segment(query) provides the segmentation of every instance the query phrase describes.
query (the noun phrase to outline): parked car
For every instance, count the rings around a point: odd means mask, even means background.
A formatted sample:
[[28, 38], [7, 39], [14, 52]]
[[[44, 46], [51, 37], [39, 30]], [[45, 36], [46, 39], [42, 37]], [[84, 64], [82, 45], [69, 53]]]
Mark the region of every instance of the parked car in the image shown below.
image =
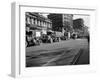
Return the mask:
[[75, 33], [74, 32], [71, 36], [72, 39], [76, 39], [77, 38], [77, 34]]
[[35, 44], [34, 40], [30, 37], [26, 37], [26, 47], [34, 46]]
[[66, 40], [66, 37], [65, 36], [61, 36], [60, 39], [62, 40]]
[[48, 36], [44, 34], [44, 35], [41, 36], [41, 39], [42, 43], [48, 43]]

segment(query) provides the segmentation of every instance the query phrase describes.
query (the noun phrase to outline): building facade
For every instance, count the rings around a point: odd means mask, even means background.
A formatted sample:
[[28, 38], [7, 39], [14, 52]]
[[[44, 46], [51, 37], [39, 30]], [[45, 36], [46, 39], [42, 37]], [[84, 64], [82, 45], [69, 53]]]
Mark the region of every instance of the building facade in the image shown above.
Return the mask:
[[64, 33], [70, 32], [73, 28], [73, 15], [71, 14], [49, 14], [48, 17], [52, 22], [52, 30], [57, 32], [58, 35], [58, 31], [61, 35], [61, 36], [65, 34]]
[[78, 18], [78, 19], [73, 20], [73, 27], [74, 29], [78, 29], [82, 30], [82, 29], [84, 26], [84, 20], [82, 18]]
[[26, 29], [27, 27], [31, 30], [29, 31], [32, 31], [32, 35], [36, 37], [39, 37], [43, 34], [47, 34], [47, 31], [51, 30], [52, 26], [52, 21], [51, 23], [50, 19], [46, 18], [38, 13], [26, 12], [25, 16], [26, 18]]
[[73, 20], [73, 25], [74, 31], [78, 33], [79, 35], [84, 36], [88, 36], [89, 34], [88, 27], [84, 24], [84, 20], [82, 18], [78, 18], [78, 19]]
[[67, 31], [71, 31], [73, 28], [73, 15], [71, 14], [64, 14], [62, 15], [63, 19], [63, 26]]

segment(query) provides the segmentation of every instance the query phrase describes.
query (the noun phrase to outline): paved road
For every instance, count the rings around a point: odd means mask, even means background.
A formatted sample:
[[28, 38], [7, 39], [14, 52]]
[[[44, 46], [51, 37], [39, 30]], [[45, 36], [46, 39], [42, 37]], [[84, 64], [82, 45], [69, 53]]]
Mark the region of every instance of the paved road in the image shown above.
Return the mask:
[[80, 64], [88, 64], [89, 62], [89, 52], [88, 43], [86, 39], [78, 39], [74, 40], [71, 40], [58, 42], [50, 44], [43, 44], [39, 46], [37, 46], [26, 48], [26, 66], [28, 67], [43, 66], [50, 66], [61, 65], [65, 65]]

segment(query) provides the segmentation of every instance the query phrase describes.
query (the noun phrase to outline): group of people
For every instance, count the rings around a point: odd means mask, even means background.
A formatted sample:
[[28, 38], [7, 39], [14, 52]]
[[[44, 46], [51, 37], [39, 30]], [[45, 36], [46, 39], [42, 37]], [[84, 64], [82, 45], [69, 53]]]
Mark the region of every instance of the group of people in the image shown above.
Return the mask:
[[31, 31], [27, 32], [26, 33], [26, 47], [34, 46], [39, 45], [42, 43], [48, 43], [59, 42], [59, 37], [54, 36], [56, 35], [51, 35], [43, 34], [39, 37], [37, 37], [33, 36]]
[[[64, 36], [57, 37], [57, 36], [53, 34], [47, 35], [48, 34], [43, 34], [39, 37], [37, 37], [33, 36], [32, 30], [31, 32], [29, 29], [30, 28], [27, 28], [26, 35], [26, 47], [34, 46], [39, 45], [42, 43], [48, 43], [59, 42], [61, 40], [66, 40], [72, 38], [73, 39], [82, 38], [83, 36], [82, 37], [75, 33], [70, 34], [70, 32], [66, 32], [66, 34], [64, 34]], [[86, 37], [89, 43], [89, 38], [90, 40], [89, 36], [86, 36]]]

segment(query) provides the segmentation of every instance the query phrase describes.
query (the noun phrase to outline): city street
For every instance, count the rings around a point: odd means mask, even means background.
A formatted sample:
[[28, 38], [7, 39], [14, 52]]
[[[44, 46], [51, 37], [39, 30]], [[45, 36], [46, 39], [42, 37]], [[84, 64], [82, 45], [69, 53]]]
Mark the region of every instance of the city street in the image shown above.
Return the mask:
[[46, 66], [54, 66], [58, 65], [56, 66], [65, 65], [72, 65], [85, 64], [89, 64], [89, 48], [88, 44], [87, 39], [71, 39], [69, 40], [63, 41], [52, 43], [47, 43], [38, 45], [40, 46], [27, 47], [26, 50], [26, 67], [31, 67]]

